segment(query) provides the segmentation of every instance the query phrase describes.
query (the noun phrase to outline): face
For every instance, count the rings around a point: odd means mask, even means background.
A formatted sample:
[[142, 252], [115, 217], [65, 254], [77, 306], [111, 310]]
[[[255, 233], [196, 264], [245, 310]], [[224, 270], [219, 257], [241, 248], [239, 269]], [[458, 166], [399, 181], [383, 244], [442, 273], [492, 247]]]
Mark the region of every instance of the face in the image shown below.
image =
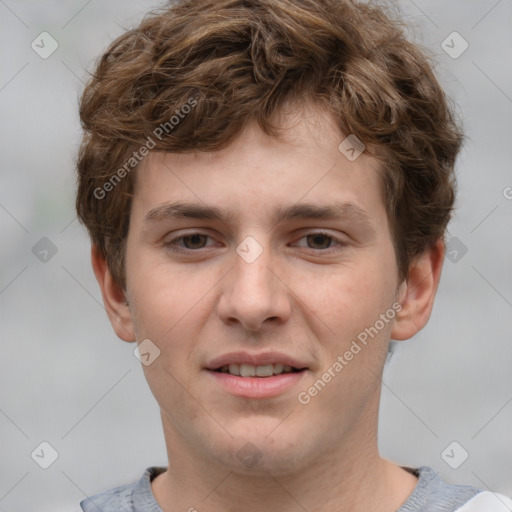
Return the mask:
[[140, 168], [133, 202], [126, 251], [127, 298], [129, 302], [130, 324], [138, 343], [149, 338], [161, 354], [142, 369], [160, 407], [167, 443], [184, 448], [215, 464], [224, 464], [242, 471], [265, 470], [285, 474], [343, 450], [348, 455], [351, 446], [362, 446], [375, 438], [381, 374], [396, 310], [398, 279], [396, 261], [380, 185], [377, 162], [364, 153], [352, 162], [337, 148], [345, 137], [328, 117], [312, 113], [282, 117], [283, 139], [278, 141], [265, 135], [256, 124], [250, 124], [228, 148], [214, 153], [150, 154]]

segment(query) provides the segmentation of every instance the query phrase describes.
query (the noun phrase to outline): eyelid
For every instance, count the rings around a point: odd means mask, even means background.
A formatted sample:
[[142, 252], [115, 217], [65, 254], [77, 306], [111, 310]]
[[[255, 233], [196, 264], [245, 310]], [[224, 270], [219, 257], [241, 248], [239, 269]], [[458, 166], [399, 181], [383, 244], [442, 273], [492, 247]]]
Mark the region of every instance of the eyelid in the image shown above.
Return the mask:
[[347, 245], [347, 242], [340, 238], [330, 233], [329, 231], [320, 229], [316, 231], [309, 229], [301, 234], [300, 238], [296, 238], [295, 243], [300, 240], [308, 236], [315, 235], [323, 235], [329, 238], [337, 244], [335, 247], [329, 247], [325, 249], [316, 249], [305, 247], [304, 248], [315, 252], [319, 252], [327, 253], [332, 251], [330, 250], [336, 250], [336, 247], [343, 247]]

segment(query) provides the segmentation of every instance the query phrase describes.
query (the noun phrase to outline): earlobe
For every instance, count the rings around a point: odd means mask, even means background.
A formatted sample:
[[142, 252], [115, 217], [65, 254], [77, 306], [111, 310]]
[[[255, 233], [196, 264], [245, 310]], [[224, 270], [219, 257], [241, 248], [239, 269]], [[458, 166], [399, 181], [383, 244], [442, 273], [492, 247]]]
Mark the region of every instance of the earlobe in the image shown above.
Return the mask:
[[122, 340], [128, 342], [135, 342], [135, 338], [129, 305], [125, 293], [112, 276], [109, 269], [106, 261], [97, 247], [94, 244], [91, 248], [91, 261], [94, 273], [100, 287], [105, 308], [107, 315], [116, 334]]
[[400, 288], [398, 300], [402, 306], [401, 310], [397, 313], [391, 334], [391, 338], [395, 340], [403, 340], [411, 338], [425, 326], [431, 314], [441, 274], [445, 251], [444, 241], [440, 238], [435, 244], [428, 248], [411, 263], [408, 276]]

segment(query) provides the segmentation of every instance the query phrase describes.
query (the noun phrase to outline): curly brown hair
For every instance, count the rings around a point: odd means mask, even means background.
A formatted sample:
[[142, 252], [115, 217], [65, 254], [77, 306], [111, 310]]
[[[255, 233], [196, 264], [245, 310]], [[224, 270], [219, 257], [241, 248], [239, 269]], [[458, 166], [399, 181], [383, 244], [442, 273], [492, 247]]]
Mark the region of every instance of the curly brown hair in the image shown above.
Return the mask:
[[332, 114], [343, 134], [354, 134], [381, 163], [382, 187], [401, 280], [406, 277], [412, 259], [443, 236], [453, 209], [455, 190], [454, 166], [463, 138], [447, 99], [432, 70], [430, 58], [405, 36], [403, 24], [382, 7], [349, 0], [185, 0], [148, 15], [138, 27], [119, 36], [102, 56], [82, 96], [80, 112], [84, 135], [78, 158], [78, 184], [76, 207], [79, 219], [87, 227], [92, 242], [104, 256], [114, 280], [126, 290], [124, 265], [125, 247], [137, 164], [150, 150], [171, 152], [214, 151], [226, 147], [250, 120], [256, 120], [266, 134], [279, 138], [280, 128], [271, 122], [284, 103], [313, 104]]

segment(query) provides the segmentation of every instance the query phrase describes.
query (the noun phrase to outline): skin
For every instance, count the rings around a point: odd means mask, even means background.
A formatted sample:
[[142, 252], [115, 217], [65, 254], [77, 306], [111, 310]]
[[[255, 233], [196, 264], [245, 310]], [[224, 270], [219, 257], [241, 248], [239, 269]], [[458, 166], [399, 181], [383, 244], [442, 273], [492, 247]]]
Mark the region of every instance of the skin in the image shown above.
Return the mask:
[[[424, 326], [430, 316], [444, 258], [444, 245], [440, 240], [412, 262], [407, 280], [400, 282], [376, 161], [365, 152], [352, 163], [337, 149], [344, 136], [328, 116], [312, 109], [282, 111], [279, 123], [285, 130], [281, 141], [267, 136], [251, 122], [227, 148], [213, 153], [151, 154], [140, 166], [132, 205], [126, 253], [126, 291], [117, 286], [99, 252], [92, 247], [92, 263], [115, 334], [128, 343], [149, 338], [160, 349], [160, 356], [142, 369], [160, 408], [169, 461], [168, 470], [152, 481], [152, 490], [162, 510], [244, 511], [396, 511], [418, 483], [415, 476], [378, 455], [377, 424], [383, 366], [390, 338], [398, 340], [410, 338]], [[255, 353], [274, 349], [307, 362], [308, 369], [297, 386], [274, 398], [254, 399], [232, 396], [220, 388], [203, 366], [214, 357], [240, 349]], [[306, 406], [298, 402], [297, 395], [314, 384], [351, 345], [361, 331], [375, 323], [397, 301], [403, 308]], [[336, 219], [293, 219], [275, 223], [273, 208], [305, 202], [321, 206], [337, 201], [353, 203], [367, 213], [368, 225], [350, 216]], [[233, 217], [224, 221], [186, 218], [144, 222], [145, 215], [157, 206], [177, 200], [232, 209]], [[247, 236], [252, 236], [264, 250], [254, 262], [248, 264], [235, 250]], [[245, 467], [236, 455], [250, 441], [262, 457], [252, 468]], [[186, 252], [176, 253], [164, 244], [172, 242]], [[208, 237], [179, 239], [197, 232]], [[325, 237], [306, 236], [323, 231]]]

